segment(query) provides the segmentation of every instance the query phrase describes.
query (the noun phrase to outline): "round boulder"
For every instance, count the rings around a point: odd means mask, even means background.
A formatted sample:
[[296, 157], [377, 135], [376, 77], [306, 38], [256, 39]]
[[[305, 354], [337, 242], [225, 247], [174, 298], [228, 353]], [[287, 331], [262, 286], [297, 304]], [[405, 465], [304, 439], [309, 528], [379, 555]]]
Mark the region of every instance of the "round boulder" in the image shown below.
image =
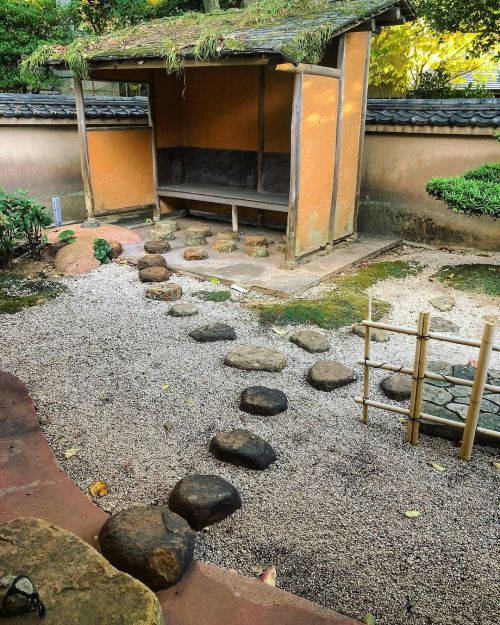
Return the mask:
[[276, 454], [272, 446], [263, 439], [249, 431], [244, 429], [238, 429], [228, 432], [222, 432], [213, 437], [210, 444], [210, 451], [220, 460], [239, 466], [251, 469], [262, 470], [277, 460]]
[[321, 391], [330, 392], [337, 388], [347, 385], [355, 381], [356, 377], [355, 372], [351, 369], [338, 362], [323, 360], [316, 363], [308, 372], [307, 380], [311, 386]]
[[182, 288], [180, 285], [172, 283], [164, 286], [156, 287], [149, 288], [146, 292], [146, 297], [150, 299], [162, 301], [175, 301], [181, 298], [182, 294]]
[[175, 317], [186, 317], [193, 316], [198, 314], [198, 308], [193, 304], [187, 303], [181, 304], [176, 304], [171, 307], [168, 312], [169, 315]]
[[281, 390], [268, 388], [263, 386], [253, 386], [247, 388], [242, 392], [239, 409], [250, 414], [262, 416], [273, 416], [285, 411], [288, 407], [287, 397]]
[[110, 252], [108, 252], [108, 256], [113, 259], [115, 259], [119, 257], [123, 252], [123, 247], [121, 243], [117, 241], [110, 241], [108, 242], [111, 248]]
[[195, 261], [204, 260], [208, 258], [208, 253], [203, 248], [197, 247], [192, 248], [186, 248], [183, 254], [183, 258], [188, 261]]
[[318, 353], [325, 352], [330, 350], [330, 344], [324, 335], [318, 331], [310, 330], [303, 330], [293, 334], [290, 338], [290, 341], [305, 350], [311, 353]]
[[143, 282], [149, 283], [151, 282], [155, 283], [168, 281], [171, 274], [169, 270], [165, 267], [157, 266], [148, 267], [139, 271], [139, 279]]
[[181, 479], [174, 488], [169, 497], [169, 509], [186, 519], [193, 529], [198, 530], [222, 520], [241, 507], [241, 498], [235, 487], [221, 477], [214, 475], [204, 475], [194, 474]]
[[195, 329], [190, 332], [189, 335], [198, 342], [211, 342], [231, 340], [235, 340], [237, 337], [234, 329], [227, 324], [216, 322], [214, 323], [210, 323]]
[[158, 241], [151, 240], [145, 242], [144, 247], [145, 252], [149, 254], [163, 254], [171, 250], [171, 245], [166, 241], [156, 240]]
[[270, 348], [249, 346], [242, 346], [231, 352], [226, 357], [225, 364], [231, 367], [244, 370], [248, 370], [276, 372], [280, 372], [285, 368], [287, 363], [285, 355], [279, 351]]
[[139, 271], [147, 268], [154, 267], [166, 267], [166, 260], [162, 255], [158, 254], [147, 254], [140, 258], [138, 262], [137, 267]]
[[396, 401], [404, 401], [409, 399], [411, 394], [411, 378], [401, 374], [394, 374], [383, 379], [380, 384], [381, 389], [387, 397]]
[[156, 591], [172, 585], [179, 581], [193, 559], [194, 543], [194, 534], [185, 520], [165, 507], [151, 506], [147, 507], [137, 507], [119, 512], [108, 519], [99, 532], [99, 543], [102, 554], [118, 569], [141, 581], [150, 588]]

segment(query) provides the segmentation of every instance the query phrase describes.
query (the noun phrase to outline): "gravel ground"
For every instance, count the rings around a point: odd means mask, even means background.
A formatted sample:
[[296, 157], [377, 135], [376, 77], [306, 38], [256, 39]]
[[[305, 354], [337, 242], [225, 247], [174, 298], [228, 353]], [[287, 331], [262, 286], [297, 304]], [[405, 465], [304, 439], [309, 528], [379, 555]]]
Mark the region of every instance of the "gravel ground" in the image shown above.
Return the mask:
[[[494, 450], [476, 448], [472, 462], [461, 462], [451, 442], [424, 437], [417, 448], [407, 447], [399, 416], [373, 410], [368, 428], [360, 422], [360, 410], [352, 398], [361, 392], [361, 381], [331, 393], [318, 392], [304, 382], [307, 368], [326, 355], [308, 354], [271, 330], [259, 326], [253, 313], [237, 302], [221, 304], [197, 301], [191, 293], [221, 287], [182, 277], [174, 279], [184, 288], [183, 302], [196, 301], [201, 314], [191, 318], [172, 318], [166, 315], [167, 304], [146, 299], [135, 269], [111, 264], [83, 277], [65, 280], [70, 290], [53, 301], [11, 316], [0, 316], [1, 368], [22, 377], [33, 394], [47, 438], [66, 471], [84, 491], [95, 478], [109, 483], [110, 492], [97, 502], [109, 511], [138, 504], [164, 503], [173, 485], [188, 472], [216, 473], [231, 481], [241, 492], [244, 507], [229, 519], [198, 534], [197, 557], [251, 575], [271, 563], [276, 565], [281, 587], [355, 617], [373, 611], [379, 625], [497, 625], [500, 572], [498, 541], [498, 471], [492, 465]], [[377, 284], [371, 293], [395, 305], [389, 320], [413, 327], [418, 311], [428, 307], [428, 300], [445, 292], [455, 297], [457, 305], [450, 313], [435, 313], [459, 324], [462, 336], [480, 337], [483, 315], [499, 312], [493, 299], [450, 290], [427, 279], [440, 265], [467, 262], [496, 262], [500, 259], [406, 248], [399, 257], [418, 260], [428, 266], [421, 275]], [[278, 451], [278, 462], [262, 473], [221, 464], [208, 453], [208, 442], [215, 432], [244, 426], [267, 439]], [[222, 365], [226, 351], [246, 342], [278, 348], [288, 355], [288, 367], [280, 374], [237, 371]], [[276, 417], [251, 417], [238, 411], [239, 392], [255, 383], [285, 390], [290, 410]], [[326, 333], [332, 343], [331, 357], [362, 372], [356, 361], [362, 356], [363, 340], [345, 329]], [[239, 339], [231, 343], [197, 344], [187, 336], [189, 329], [210, 321], [221, 321], [234, 325]], [[372, 344], [373, 358], [412, 366], [413, 339], [393, 334], [389, 343]], [[428, 357], [464, 364], [477, 350], [431, 342]], [[384, 372], [373, 372], [372, 397], [386, 401], [377, 388]], [[408, 519], [403, 513], [410, 508], [422, 511], [418, 519]], [[77, 447], [78, 455], [64, 461], [63, 450]], [[433, 460], [447, 468], [442, 474], [430, 467]], [[492, 365], [500, 369], [498, 354]]]

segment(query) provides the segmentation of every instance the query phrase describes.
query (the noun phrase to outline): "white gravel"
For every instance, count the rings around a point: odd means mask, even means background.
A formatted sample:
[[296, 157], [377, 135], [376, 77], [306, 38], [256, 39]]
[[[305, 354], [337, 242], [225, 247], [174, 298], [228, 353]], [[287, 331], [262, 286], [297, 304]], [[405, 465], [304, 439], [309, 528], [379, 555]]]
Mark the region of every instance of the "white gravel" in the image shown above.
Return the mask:
[[[233, 482], [242, 495], [243, 508], [231, 518], [198, 534], [197, 557], [251, 575], [261, 566], [276, 564], [279, 586], [355, 617], [373, 611], [379, 625], [497, 625], [500, 590], [498, 495], [499, 471], [493, 467], [494, 451], [476, 447], [472, 462], [461, 462], [452, 443], [425, 437], [417, 448], [407, 446], [399, 416], [372, 411], [369, 427], [360, 423], [360, 409], [352, 400], [361, 390], [361, 381], [332, 393], [318, 392], [305, 383], [306, 371], [318, 360], [328, 356], [361, 371], [355, 362], [362, 356], [363, 340], [345, 330], [326, 332], [332, 343], [331, 356], [309, 354], [267, 328], [258, 326], [255, 314], [237, 302], [219, 304], [195, 300], [193, 291], [221, 288], [184, 277], [173, 278], [184, 288], [183, 302], [196, 301], [201, 314], [190, 318], [172, 318], [166, 314], [169, 304], [146, 299], [135, 269], [111, 264], [81, 278], [68, 279], [69, 291], [57, 299], [14, 315], [0, 316], [0, 366], [25, 380], [36, 402], [46, 436], [66, 471], [84, 491], [95, 478], [109, 483], [110, 493], [98, 503], [110, 511], [138, 504], [164, 503], [177, 480], [191, 472], [216, 473]], [[486, 258], [407, 249], [407, 257], [430, 265], [420, 276], [378, 283], [371, 293], [395, 305], [389, 319], [399, 324], [414, 325], [418, 311], [428, 307], [429, 300], [445, 292], [456, 298], [457, 305], [450, 313], [435, 313], [459, 324], [463, 336], [480, 337], [483, 315], [498, 313], [498, 301], [451, 290], [427, 279], [440, 265], [467, 262], [499, 262], [498, 257]], [[221, 464], [208, 453], [208, 442], [215, 432], [245, 426], [270, 442], [278, 452], [278, 462], [263, 473]], [[288, 367], [280, 374], [231, 370], [222, 364], [228, 350], [246, 343], [279, 348], [288, 356]], [[239, 392], [255, 383], [285, 390], [290, 410], [276, 417], [252, 417], [238, 411]], [[373, 358], [411, 366], [414, 344], [410, 337], [392, 335], [390, 343], [372, 344]], [[237, 329], [238, 341], [198, 344], [187, 336], [189, 329], [211, 321], [227, 322]], [[462, 364], [477, 354], [475, 350], [431, 342], [429, 357]], [[373, 398], [386, 400], [377, 389], [384, 372], [373, 372]], [[407, 509], [419, 509], [421, 517], [410, 520], [403, 515]], [[63, 450], [75, 447], [79, 454], [68, 460], [63, 459]], [[447, 469], [441, 474], [429, 467], [434, 460]], [[500, 368], [498, 354], [492, 365]]]

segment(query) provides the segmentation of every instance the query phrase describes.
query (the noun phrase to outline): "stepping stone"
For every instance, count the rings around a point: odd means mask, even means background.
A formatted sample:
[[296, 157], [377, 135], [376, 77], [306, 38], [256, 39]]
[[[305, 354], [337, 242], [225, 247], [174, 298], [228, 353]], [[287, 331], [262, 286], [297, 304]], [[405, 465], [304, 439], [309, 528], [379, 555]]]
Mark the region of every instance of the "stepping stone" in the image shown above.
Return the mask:
[[318, 331], [310, 330], [303, 330], [293, 334], [290, 338], [290, 341], [305, 350], [311, 353], [318, 353], [330, 351], [330, 344], [324, 335]]
[[247, 388], [241, 393], [239, 409], [250, 414], [262, 416], [273, 416], [285, 411], [288, 407], [287, 397], [281, 390], [268, 388], [263, 386], [253, 386]]
[[404, 401], [409, 399], [411, 394], [411, 378], [401, 374], [394, 374], [383, 379], [380, 384], [380, 387], [387, 397], [396, 401]]
[[[443, 375], [448, 377], [453, 376], [453, 370], [452, 365], [444, 361], [429, 361], [426, 366], [426, 370], [435, 373]], [[442, 387], [448, 387], [452, 384], [444, 380], [438, 380], [426, 379], [425, 384], [429, 384], [433, 386]]]
[[459, 333], [459, 327], [454, 323], [450, 321], [440, 317], [431, 317], [430, 327], [430, 331], [440, 333], [442, 332], [447, 333]]
[[451, 393], [448, 389], [443, 388], [432, 385], [427, 385], [425, 382], [423, 389], [423, 400], [430, 402], [434, 404], [442, 406], [453, 400], [453, 397]]
[[147, 254], [140, 258], [138, 262], [137, 267], [139, 271], [147, 268], [154, 267], [166, 267], [166, 260], [162, 255], [158, 254]]
[[225, 231], [223, 232], [218, 232], [216, 236], [216, 241], [224, 240], [228, 240], [237, 241], [239, 238], [239, 234], [238, 232], [230, 231]]
[[465, 421], [467, 417], [468, 409], [468, 405], [464, 404], [453, 403], [449, 403], [446, 407], [447, 409], [452, 411], [458, 414], [461, 419]]
[[154, 266], [143, 269], [139, 271], [139, 279], [143, 282], [151, 282], [156, 283], [161, 282], [165, 282], [169, 280], [171, 273], [166, 267]]
[[102, 553], [110, 563], [120, 570], [143, 582], [146, 586], [156, 591], [166, 588], [178, 582], [192, 561], [195, 541], [194, 534], [186, 520], [165, 507], [155, 506], [137, 507], [119, 512], [108, 519], [99, 532], [99, 544]]
[[[371, 342], [388, 342], [390, 338], [389, 332], [387, 330], [376, 328], [371, 328], [370, 337]], [[356, 335], [365, 338], [366, 327], [361, 324], [356, 324], [351, 329], [352, 333]]]
[[202, 248], [186, 248], [183, 254], [183, 258], [187, 261], [195, 261], [204, 260], [208, 258], [208, 253]]
[[494, 385], [500, 386], [500, 370], [490, 369], [488, 369], [488, 383]]
[[247, 252], [250, 257], [259, 258], [265, 258], [269, 256], [269, 251], [268, 253], [267, 247], [250, 247], [247, 251]]
[[442, 296], [433, 299], [429, 302], [433, 307], [441, 312], [447, 312], [452, 310], [455, 306], [455, 302], [454, 298], [447, 296]]
[[194, 474], [181, 479], [174, 488], [169, 497], [169, 508], [174, 512], [185, 518], [193, 529], [198, 530], [218, 522], [230, 515], [241, 507], [241, 498], [234, 486], [224, 479], [215, 475], [204, 475]]
[[151, 239], [155, 241], [169, 241], [174, 239], [176, 231], [181, 230], [177, 222], [173, 220], [166, 220], [155, 223], [151, 231]]
[[[2, 623], [14, 625], [33, 623], [88, 625], [92, 623], [131, 625], [160, 625], [164, 623], [162, 611], [156, 595], [139, 581], [117, 570], [95, 549], [73, 534], [39, 519], [24, 517], [0, 525], [0, 553], [1, 571], [15, 574], [24, 570], [36, 585], [46, 609], [46, 617], [42, 620], [33, 613], [4, 619], [0, 619]], [[8, 597], [3, 607], [11, 610], [13, 606]]]
[[248, 235], [244, 237], [244, 244], [249, 247], [263, 246], [267, 246], [268, 243], [266, 237], [261, 235]]
[[198, 314], [198, 309], [194, 304], [186, 303], [179, 303], [181, 304], [176, 304], [171, 307], [168, 312], [169, 316], [180, 317], [186, 317], [193, 316]]
[[175, 301], [181, 298], [182, 294], [182, 286], [172, 283], [164, 286], [158, 287], [149, 288], [146, 292], [146, 297], [150, 299], [162, 301]]
[[198, 224], [190, 226], [186, 229], [186, 234], [197, 234], [203, 237], [208, 237], [212, 236], [212, 232], [208, 224]]
[[233, 252], [237, 250], [237, 244], [235, 240], [227, 239], [217, 239], [214, 243], [212, 249], [217, 252], [222, 253], [229, 253]]
[[459, 378], [471, 381], [475, 379], [474, 378], [476, 373], [476, 368], [471, 365], [453, 365], [453, 376]]
[[356, 380], [355, 372], [351, 369], [338, 362], [323, 360], [316, 363], [309, 371], [307, 379], [310, 385], [319, 390], [328, 392], [351, 383]]
[[195, 232], [193, 233], [186, 233], [185, 240], [185, 246], [190, 247], [203, 246], [207, 244], [205, 237], [201, 233]]
[[213, 437], [210, 444], [210, 451], [220, 460], [239, 466], [251, 469], [262, 470], [266, 468], [277, 459], [276, 453], [270, 444], [260, 437], [245, 429], [238, 429], [228, 432], [222, 432]]
[[253, 370], [258, 371], [281, 372], [285, 368], [287, 363], [285, 355], [279, 351], [264, 347], [257, 347], [246, 345], [238, 348], [227, 355], [225, 360], [225, 364], [231, 367], [249, 371]]
[[151, 240], [145, 242], [144, 247], [145, 252], [151, 254], [163, 254], [171, 250], [171, 246], [167, 241], [157, 240]]
[[189, 335], [198, 342], [209, 342], [233, 340], [237, 338], [234, 328], [224, 323], [214, 322], [216, 323], [210, 323], [195, 329], [190, 332]]
[[123, 252], [123, 247], [121, 243], [117, 241], [109, 241], [109, 246], [110, 244], [111, 249], [108, 253], [109, 258], [115, 259], [119, 257]]

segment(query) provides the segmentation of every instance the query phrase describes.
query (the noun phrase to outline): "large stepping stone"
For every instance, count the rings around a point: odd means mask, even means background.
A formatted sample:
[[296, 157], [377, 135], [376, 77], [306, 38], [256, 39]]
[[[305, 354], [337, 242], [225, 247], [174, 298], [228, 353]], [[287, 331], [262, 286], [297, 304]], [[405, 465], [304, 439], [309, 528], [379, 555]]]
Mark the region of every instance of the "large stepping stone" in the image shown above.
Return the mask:
[[410, 377], [400, 374], [394, 374], [383, 379], [380, 384], [381, 389], [387, 397], [396, 401], [404, 401], [409, 399], [411, 394], [411, 387], [412, 383]]
[[[391, 339], [388, 331], [383, 329], [377, 328], [371, 328], [370, 337], [370, 341], [375, 342], [387, 342]], [[366, 333], [366, 327], [361, 324], [355, 324], [351, 329], [352, 333], [356, 335], [364, 338]]]
[[144, 247], [145, 252], [151, 254], [163, 254], [171, 250], [171, 245], [166, 241], [156, 240], [158, 241], [151, 240], [145, 242]]
[[324, 335], [318, 331], [310, 330], [303, 330], [293, 334], [290, 338], [290, 341], [305, 350], [311, 353], [320, 353], [330, 351], [330, 344]]
[[287, 363], [286, 358], [280, 351], [264, 347], [257, 347], [246, 345], [238, 348], [227, 355], [225, 360], [225, 364], [231, 367], [249, 371], [253, 370], [258, 371], [280, 372], [285, 368]]
[[438, 333], [455, 333], [455, 334], [459, 332], [459, 326], [453, 322], [445, 319], [441, 317], [435, 316], [437, 317], [431, 317], [430, 326], [430, 331]]
[[140, 258], [137, 264], [138, 271], [151, 267], [166, 267], [166, 260], [162, 255], [158, 254], [147, 254]]
[[244, 390], [241, 395], [239, 409], [250, 414], [262, 416], [273, 416], [285, 411], [288, 407], [287, 397], [281, 390], [268, 388], [263, 386], [253, 386]]
[[260, 437], [245, 429], [238, 429], [228, 432], [222, 432], [213, 437], [210, 444], [210, 451], [220, 460], [239, 466], [251, 469], [262, 470], [266, 468], [277, 459], [276, 453], [270, 444]]
[[57, 625], [68, 624], [89, 625], [119, 623], [123, 625], [161, 625], [165, 622], [157, 596], [139, 581], [117, 570], [96, 550], [75, 535], [39, 519], [25, 517], [0, 525], [0, 577], [6, 572], [16, 574], [26, 572], [36, 585], [41, 599], [47, 611], [42, 621], [33, 613], [8, 619], [4, 622], [14, 624], [39, 622], [45, 625]]
[[169, 497], [169, 508], [187, 520], [191, 527], [196, 530], [201, 530], [206, 527], [222, 520], [241, 507], [241, 498], [234, 486], [224, 479], [215, 475], [204, 475], [194, 474], [181, 479], [174, 488]]
[[188, 317], [193, 316], [198, 314], [198, 309], [194, 304], [188, 303], [179, 303], [181, 304], [176, 304], [171, 307], [168, 312], [169, 315], [175, 317]]
[[174, 239], [176, 231], [181, 230], [177, 222], [173, 220], [166, 220], [155, 223], [151, 231], [151, 239], [157, 241], [169, 241]]
[[453, 297], [447, 296], [441, 296], [430, 300], [430, 303], [433, 307], [441, 312], [448, 312], [452, 310], [455, 305], [455, 301]]
[[211, 342], [233, 340], [237, 339], [235, 331], [232, 327], [224, 323], [217, 322], [213, 323], [210, 323], [195, 329], [190, 332], [189, 335], [198, 342]]
[[149, 506], [147, 507], [136, 507], [119, 512], [108, 519], [99, 532], [99, 544], [103, 555], [118, 569], [131, 575], [156, 591], [166, 588], [178, 582], [193, 559], [195, 539], [194, 534], [186, 520], [165, 507]]
[[156, 266], [148, 267], [139, 271], [139, 279], [143, 282], [149, 283], [152, 282], [154, 283], [165, 282], [169, 280], [171, 273], [166, 267]]
[[195, 261], [204, 260], [208, 258], [208, 253], [202, 248], [187, 248], [184, 250], [183, 257], [186, 261]]
[[197, 232], [193, 232], [191, 233], [187, 232], [185, 238], [185, 246], [190, 247], [203, 246], [207, 244], [205, 237], [201, 233]]
[[333, 361], [322, 360], [316, 363], [309, 371], [307, 379], [310, 385], [319, 390], [329, 392], [353, 382], [357, 379], [354, 371], [340, 363]]
[[162, 301], [175, 301], [181, 298], [182, 294], [182, 288], [180, 285], [171, 283], [167, 285], [162, 286], [149, 288], [146, 292], [146, 297], [150, 299]]

